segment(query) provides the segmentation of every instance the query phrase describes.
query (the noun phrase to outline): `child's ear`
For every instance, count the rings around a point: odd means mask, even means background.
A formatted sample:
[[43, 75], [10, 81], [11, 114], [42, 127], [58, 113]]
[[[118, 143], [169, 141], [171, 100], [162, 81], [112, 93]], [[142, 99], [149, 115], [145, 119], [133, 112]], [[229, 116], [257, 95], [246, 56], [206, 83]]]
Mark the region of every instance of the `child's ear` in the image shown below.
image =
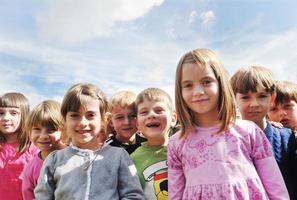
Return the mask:
[[271, 100], [270, 103], [273, 103], [275, 101], [276, 97], [276, 92], [272, 92], [271, 96]]
[[172, 117], [171, 122], [171, 127], [175, 126], [177, 122], [177, 115], [175, 111], [172, 113], [171, 119]]
[[106, 124], [111, 125], [109, 126], [113, 127], [113, 124], [111, 118], [112, 118], [112, 114], [110, 112], [106, 112], [106, 116], [105, 114], [106, 118]]

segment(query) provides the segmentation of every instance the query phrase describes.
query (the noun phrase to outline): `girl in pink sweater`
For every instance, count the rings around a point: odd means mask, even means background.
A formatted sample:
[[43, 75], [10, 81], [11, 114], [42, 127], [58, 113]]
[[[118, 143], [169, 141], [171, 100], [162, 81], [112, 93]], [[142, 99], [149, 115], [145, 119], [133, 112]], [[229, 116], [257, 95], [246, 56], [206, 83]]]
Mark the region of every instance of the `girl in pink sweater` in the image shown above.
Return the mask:
[[22, 194], [21, 187], [22, 181], [20, 176], [23, 169], [26, 164], [33, 158], [37, 151], [36, 147], [30, 144], [29, 138], [24, 131], [25, 119], [29, 111], [29, 104], [27, 98], [23, 94], [17, 93], [6, 93], [0, 97], [0, 189], [1, 199], [18, 200], [22, 199]]
[[252, 122], [241, 120], [236, 120], [236, 111], [234, 103], [234, 96], [225, 70], [215, 54], [210, 49], [196, 49], [184, 55], [179, 62], [176, 73], [176, 108], [181, 127], [181, 131], [171, 137], [168, 146], [168, 191], [170, 200], [222, 199], [226, 199], [230, 200], [235, 199], [257, 200], [276, 199], [289, 199], [288, 193], [273, 154], [271, 147], [262, 130]]
[[30, 200], [35, 199], [34, 192], [40, 173], [41, 168], [44, 160], [52, 151], [61, 149], [67, 146], [61, 141], [66, 139], [66, 134], [61, 132], [62, 122], [62, 116], [60, 112], [61, 107], [60, 103], [52, 100], [46, 100], [37, 105], [30, 113], [26, 122], [26, 131], [29, 135], [32, 142], [40, 151], [26, 166], [23, 172], [22, 176], [23, 180], [22, 185], [23, 200]]

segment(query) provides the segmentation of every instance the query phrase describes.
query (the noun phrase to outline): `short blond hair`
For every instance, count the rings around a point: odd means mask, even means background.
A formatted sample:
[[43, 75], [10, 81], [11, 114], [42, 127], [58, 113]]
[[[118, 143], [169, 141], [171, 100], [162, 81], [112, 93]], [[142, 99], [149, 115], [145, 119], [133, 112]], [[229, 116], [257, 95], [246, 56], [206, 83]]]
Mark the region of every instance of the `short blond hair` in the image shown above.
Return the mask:
[[273, 93], [275, 90], [275, 82], [273, 76], [273, 74], [271, 70], [265, 67], [259, 66], [246, 66], [248, 67], [243, 67], [238, 70], [231, 78], [231, 84], [234, 94], [240, 93], [245, 94], [249, 92], [249, 91], [253, 92], [257, 92], [257, 87], [261, 87], [265, 89], [266, 92]]
[[159, 88], [147, 88], [138, 94], [135, 102], [136, 108], [137, 109], [138, 109], [138, 105], [144, 101], [146, 99], [150, 101], [159, 101], [164, 102], [169, 110], [170, 110], [171, 114], [175, 111], [174, 110], [173, 104], [171, 98], [169, 94], [163, 90]]
[[119, 91], [112, 96], [109, 101], [109, 112], [112, 112], [113, 109], [120, 107], [120, 108], [124, 108], [132, 105], [133, 106], [135, 107], [135, 103], [136, 97], [137, 97], [135, 93], [131, 91]]

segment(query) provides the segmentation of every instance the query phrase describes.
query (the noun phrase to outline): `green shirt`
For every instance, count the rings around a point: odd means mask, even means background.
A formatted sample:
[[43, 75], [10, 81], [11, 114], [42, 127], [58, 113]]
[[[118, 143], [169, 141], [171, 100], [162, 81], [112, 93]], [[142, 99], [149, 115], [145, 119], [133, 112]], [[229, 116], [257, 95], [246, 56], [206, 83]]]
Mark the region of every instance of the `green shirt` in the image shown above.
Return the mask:
[[131, 156], [135, 164], [140, 181], [146, 197], [146, 199], [154, 200], [155, 199], [159, 200], [168, 199], [168, 184], [167, 173], [168, 169], [167, 160], [167, 146], [150, 146], [146, 144], [148, 143], [143, 143], [141, 147], [137, 148], [135, 152], [131, 154]]

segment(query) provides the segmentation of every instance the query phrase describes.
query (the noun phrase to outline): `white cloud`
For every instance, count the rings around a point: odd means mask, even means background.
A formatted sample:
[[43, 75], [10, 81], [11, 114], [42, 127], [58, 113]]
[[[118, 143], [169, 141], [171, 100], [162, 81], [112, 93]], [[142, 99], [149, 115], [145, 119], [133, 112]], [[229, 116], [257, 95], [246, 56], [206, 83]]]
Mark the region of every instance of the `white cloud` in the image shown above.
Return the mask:
[[251, 36], [242, 34], [241, 38], [241, 42], [236, 44], [235, 46], [229, 45], [229, 49], [222, 53], [222, 57], [226, 67], [232, 75], [239, 67], [250, 65], [258, 65], [265, 66], [271, 69], [277, 79], [283, 79], [287, 80], [296, 81], [297, 73], [296, 69], [297, 63], [297, 54], [296, 50], [297, 42], [297, 29], [293, 29], [286, 32], [275, 35], [258, 36], [254, 36], [251, 41]]
[[191, 11], [188, 22], [190, 24], [194, 22], [195, 22], [196, 19], [198, 15], [196, 11]]
[[212, 11], [205, 11], [207, 12], [202, 12], [199, 17], [202, 21], [203, 24], [206, 25], [212, 24], [215, 20], [216, 18], [215, 13]]
[[46, 10], [42, 10], [37, 17], [37, 21], [40, 29], [40, 36], [47, 38], [53, 38], [71, 43], [78, 42], [94, 38], [100, 36], [105, 36], [111, 34], [112, 30], [116, 23], [134, 20], [148, 13], [153, 7], [161, 5], [164, 0], [99, 0], [48, 0], [48, 5]]

